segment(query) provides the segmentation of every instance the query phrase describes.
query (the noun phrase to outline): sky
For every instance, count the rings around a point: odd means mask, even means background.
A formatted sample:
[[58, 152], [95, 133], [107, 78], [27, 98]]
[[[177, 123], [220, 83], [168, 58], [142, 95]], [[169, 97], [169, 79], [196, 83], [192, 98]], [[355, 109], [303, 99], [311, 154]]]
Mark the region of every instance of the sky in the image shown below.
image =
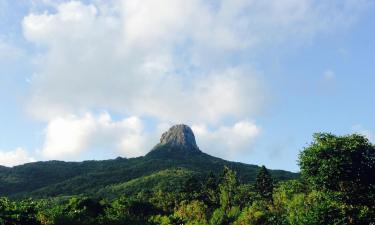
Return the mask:
[[58, 160], [72, 161], [109, 159], [119, 156], [131, 158], [146, 154], [158, 141], [161, 134], [174, 124], [185, 123], [193, 128], [198, 146], [206, 153], [229, 160], [265, 166], [269, 168], [298, 171], [298, 153], [312, 142], [312, 135], [317, 132], [330, 132], [339, 136], [359, 132], [375, 144], [375, 88], [375, 2], [371, 0], [174, 0], [95, 0], [91, 1], [39, 0], [0, 0], [0, 165], [13, 166], [35, 161]]

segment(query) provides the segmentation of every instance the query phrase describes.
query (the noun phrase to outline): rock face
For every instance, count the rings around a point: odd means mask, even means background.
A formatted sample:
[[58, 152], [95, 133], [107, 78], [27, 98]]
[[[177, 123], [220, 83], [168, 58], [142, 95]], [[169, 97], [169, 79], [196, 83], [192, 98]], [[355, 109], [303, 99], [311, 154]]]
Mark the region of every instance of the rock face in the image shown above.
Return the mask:
[[168, 145], [172, 147], [180, 147], [188, 149], [194, 151], [200, 151], [196, 143], [194, 134], [190, 127], [186, 125], [182, 124], [178, 124], [180, 125], [175, 125], [171, 127], [168, 131], [162, 134], [159, 144], [164, 145]]

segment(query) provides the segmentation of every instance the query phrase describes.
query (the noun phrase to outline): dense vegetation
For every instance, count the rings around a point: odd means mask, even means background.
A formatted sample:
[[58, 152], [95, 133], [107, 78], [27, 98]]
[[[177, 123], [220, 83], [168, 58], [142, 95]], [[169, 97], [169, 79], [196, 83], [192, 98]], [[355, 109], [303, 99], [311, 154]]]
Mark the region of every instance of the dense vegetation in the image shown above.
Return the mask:
[[[150, 183], [153, 179], [151, 186], [160, 185], [159, 182], [163, 183], [167, 183], [164, 178], [171, 179], [171, 176], [176, 176], [176, 180], [182, 181], [185, 176], [180, 177], [183, 173], [167, 176], [158, 173], [167, 170], [180, 168], [189, 173], [195, 174], [198, 176], [204, 176], [210, 171], [218, 175], [222, 170], [225, 165], [235, 170], [240, 180], [245, 183], [253, 182], [259, 167], [254, 165], [231, 162], [208, 155], [202, 152], [193, 152], [188, 149], [171, 148], [167, 146], [158, 146], [145, 156], [136, 158], [117, 158], [113, 160], [74, 162], [68, 162], [54, 161], [30, 163], [12, 168], [0, 167], [0, 196], [6, 196], [14, 198], [26, 198], [28, 197], [39, 198], [65, 196], [82, 194], [89, 195], [93, 195], [104, 194], [99, 197], [106, 197], [107, 192], [113, 195], [122, 194], [122, 192], [133, 193], [150, 187], [145, 187], [142, 183], [143, 178], [147, 178]], [[280, 180], [293, 179], [298, 177], [298, 174], [274, 169], [271, 173], [275, 179]]]
[[[246, 175], [243, 170], [238, 170], [238, 164], [221, 165], [221, 172], [217, 173], [216, 166], [212, 173], [204, 173], [187, 166], [169, 167], [162, 170], [117, 184], [106, 185], [96, 193], [84, 192], [80, 195], [71, 196], [61, 195], [53, 198], [25, 199], [10, 199], [5, 197], [0, 199], [0, 224], [7, 224], [117, 224], [141, 225], [161, 224], [220, 225], [229, 224], [240, 225], [265, 224], [375, 224], [375, 147], [365, 138], [359, 135], [339, 136], [328, 134], [315, 134], [313, 143], [301, 151], [299, 158], [301, 177], [289, 180], [281, 180], [265, 167], [256, 167], [256, 175], [251, 179], [243, 179]], [[160, 149], [148, 156], [154, 160], [169, 161], [162, 156], [168, 151]], [[192, 158], [178, 154], [178, 157], [172, 157], [171, 161], [177, 162], [179, 158]], [[199, 155], [205, 159], [206, 155]]]

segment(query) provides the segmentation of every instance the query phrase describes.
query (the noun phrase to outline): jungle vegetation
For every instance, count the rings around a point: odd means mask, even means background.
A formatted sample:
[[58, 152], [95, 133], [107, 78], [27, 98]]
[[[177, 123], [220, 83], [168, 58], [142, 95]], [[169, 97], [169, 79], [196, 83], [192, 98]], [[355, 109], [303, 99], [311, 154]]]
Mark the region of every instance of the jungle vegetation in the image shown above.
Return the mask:
[[[327, 133], [314, 134], [313, 142], [300, 151], [299, 158], [300, 174], [269, 170], [265, 167], [248, 166], [234, 163], [227, 163], [223, 160], [206, 155], [190, 155], [175, 151], [176, 156], [166, 156], [171, 152], [162, 148], [148, 156], [141, 158], [144, 164], [139, 162], [128, 165], [120, 164], [129, 177], [123, 182], [116, 182], [121, 173], [112, 168], [115, 175], [104, 178], [109, 167], [120, 167], [114, 159], [111, 164], [98, 166], [97, 162], [91, 162], [96, 169], [88, 168], [91, 172], [69, 180], [54, 176], [53, 171], [61, 169], [64, 164], [57, 162], [47, 164], [50, 168], [52, 178], [36, 180], [49, 185], [31, 184], [23, 188], [15, 184], [26, 183], [18, 172], [11, 172], [10, 168], [0, 168], [2, 198], [0, 198], [0, 224], [28, 224], [35, 225], [59, 224], [82, 225], [96, 224], [117, 225], [123, 224], [134, 225], [178, 224], [195, 225], [224, 225], [289, 224], [293, 225], [334, 224], [375, 224], [375, 146], [364, 137], [356, 134], [344, 136], [338, 136]], [[153, 166], [146, 167], [146, 160], [154, 162]], [[17, 188], [13, 191], [8, 187], [11, 182]], [[64, 170], [68, 174], [75, 170]], [[80, 165], [70, 164], [79, 168]]]

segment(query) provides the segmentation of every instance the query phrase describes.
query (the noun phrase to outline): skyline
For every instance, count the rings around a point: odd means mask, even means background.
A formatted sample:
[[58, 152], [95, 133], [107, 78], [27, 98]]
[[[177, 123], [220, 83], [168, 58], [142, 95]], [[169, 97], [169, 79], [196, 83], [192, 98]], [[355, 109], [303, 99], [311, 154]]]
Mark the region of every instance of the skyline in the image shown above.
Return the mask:
[[374, 83], [375, 33], [374, 29], [375, 11], [373, 3], [365, 0], [297, 1], [293, 0], [279, 1], [205, 1], [201, 0], [185, 1], [168, 0], [155, 2], [150, 0], [98, 1], [56, 1], [42, 0], [13, 2], [9, 0], [0, 0], [0, 107], [2, 111], [0, 121], [0, 165], [10, 166], [37, 160], [64, 160], [107, 159], [119, 156], [133, 157], [145, 154], [157, 143], [160, 135], [176, 122], [191, 125], [201, 151], [226, 159], [265, 166], [269, 168], [298, 171], [297, 159], [299, 151], [310, 143], [314, 132], [329, 132], [340, 135], [358, 132], [375, 142], [375, 110], [370, 101], [375, 98]]

